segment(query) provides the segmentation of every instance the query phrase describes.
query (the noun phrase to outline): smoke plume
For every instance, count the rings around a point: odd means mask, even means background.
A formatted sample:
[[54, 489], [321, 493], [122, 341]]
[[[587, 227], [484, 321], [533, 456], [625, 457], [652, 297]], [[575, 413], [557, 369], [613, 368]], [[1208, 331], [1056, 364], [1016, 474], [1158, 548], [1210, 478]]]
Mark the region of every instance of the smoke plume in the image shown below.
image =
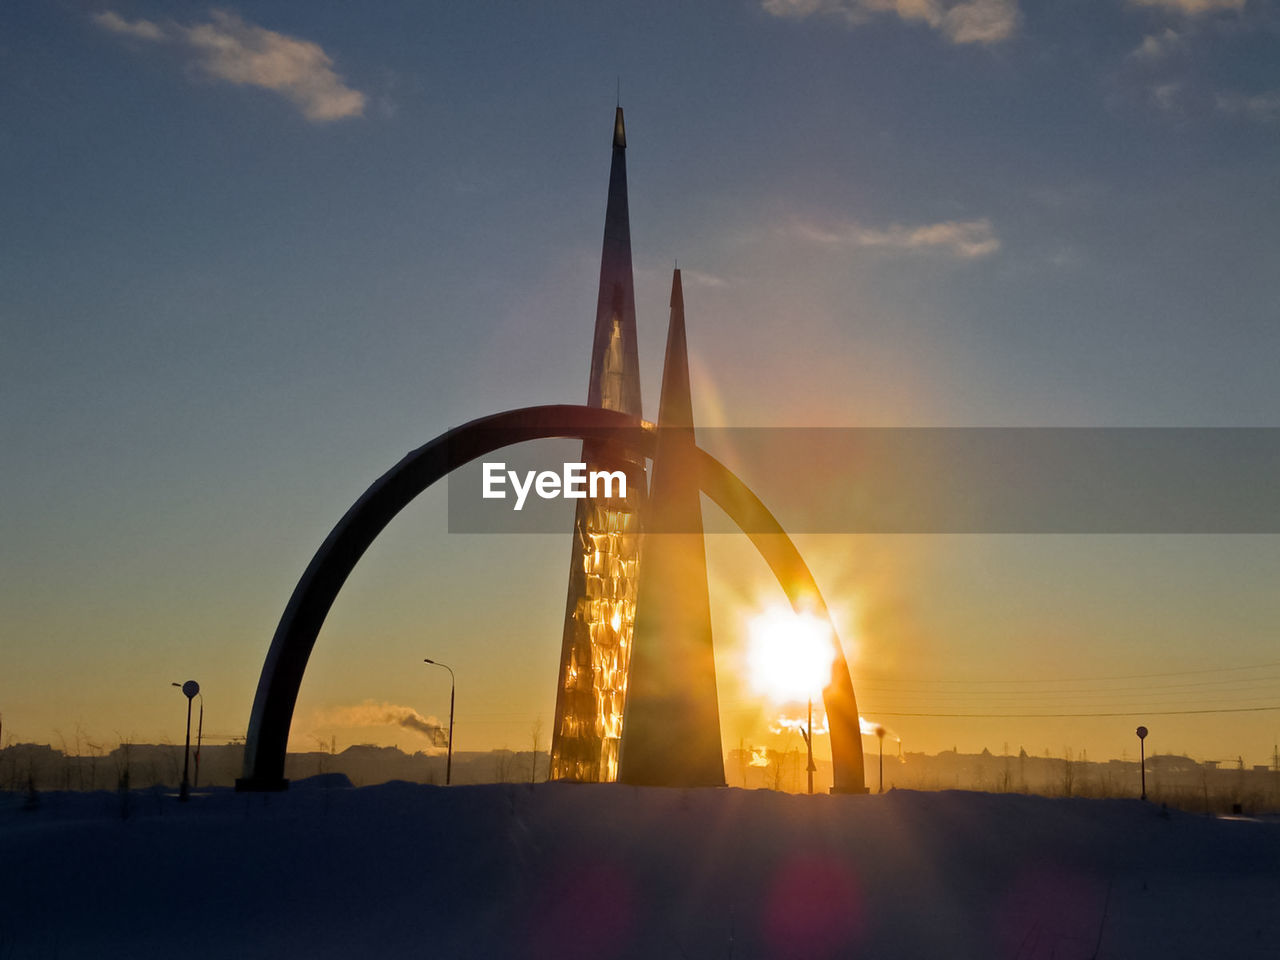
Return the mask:
[[435, 716], [425, 717], [410, 707], [383, 702], [379, 703], [370, 700], [358, 705], [335, 708], [325, 712], [322, 718], [324, 726], [348, 727], [399, 726], [425, 736], [433, 747], [443, 747], [447, 745], [448, 739], [447, 731]]

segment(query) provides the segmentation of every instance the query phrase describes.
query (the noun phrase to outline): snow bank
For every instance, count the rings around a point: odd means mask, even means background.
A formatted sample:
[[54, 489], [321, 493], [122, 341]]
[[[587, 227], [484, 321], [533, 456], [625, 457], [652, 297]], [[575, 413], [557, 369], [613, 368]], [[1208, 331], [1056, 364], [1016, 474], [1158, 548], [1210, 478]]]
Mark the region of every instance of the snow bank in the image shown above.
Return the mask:
[[1280, 935], [1280, 822], [1196, 818], [1133, 801], [1067, 800], [962, 792], [807, 797], [746, 790], [669, 790], [608, 785], [501, 785], [444, 788], [400, 783], [353, 789], [331, 780], [268, 796], [212, 791], [183, 806], [162, 793], [131, 794], [127, 819], [116, 794], [43, 794], [35, 811], [17, 794], [0, 800], [0, 958], [139, 957], [670, 957], [1079, 958], [1276, 957]]

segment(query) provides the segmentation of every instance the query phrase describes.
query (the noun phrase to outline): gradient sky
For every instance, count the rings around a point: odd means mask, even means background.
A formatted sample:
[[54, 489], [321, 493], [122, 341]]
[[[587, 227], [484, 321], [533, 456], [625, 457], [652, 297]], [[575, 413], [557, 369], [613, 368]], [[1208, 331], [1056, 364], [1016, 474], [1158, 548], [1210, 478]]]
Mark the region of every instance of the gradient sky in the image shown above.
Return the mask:
[[[984, 0], [743, 0], [708, 3], [225, 5], [30, 1], [0, 10], [0, 525], [0, 697], [4, 740], [181, 739], [181, 696], [167, 684], [194, 676], [206, 688], [209, 732], [242, 735], [263, 656], [292, 586], [328, 530], [366, 486], [407, 451], [457, 423], [516, 405], [584, 400], [616, 89], [626, 110], [636, 295], [646, 414], [655, 416], [671, 264], [678, 257], [684, 276], [696, 414], [703, 425], [1280, 426], [1280, 7], [1264, 0], [1088, 0], [1071, 4]], [[805, 536], [798, 540], [840, 621], [865, 717], [885, 720], [911, 750], [1085, 749], [1095, 759], [1134, 751], [1133, 718], [941, 719], [900, 714], [1280, 706], [1280, 538], [1269, 536]], [[443, 486], [420, 497], [374, 546], [343, 592], [314, 652], [294, 722], [294, 748], [325, 739], [425, 745], [400, 727], [352, 725], [351, 706], [386, 703], [438, 715], [447, 710], [447, 676], [420, 663], [428, 655], [458, 672], [458, 748], [527, 747], [536, 721], [549, 740], [569, 543], [565, 536], [448, 536]], [[725, 745], [768, 740], [769, 708], [739, 681], [743, 620], [782, 596], [739, 536], [709, 539]], [[1154, 750], [1265, 763], [1280, 732], [1280, 711], [1147, 718]]]

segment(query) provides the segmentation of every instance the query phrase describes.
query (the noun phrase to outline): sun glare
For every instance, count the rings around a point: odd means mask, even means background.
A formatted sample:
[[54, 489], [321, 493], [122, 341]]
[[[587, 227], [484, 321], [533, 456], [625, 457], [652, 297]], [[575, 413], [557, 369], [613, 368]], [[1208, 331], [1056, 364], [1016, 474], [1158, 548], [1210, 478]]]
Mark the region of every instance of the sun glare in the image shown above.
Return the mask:
[[831, 632], [827, 620], [808, 614], [798, 614], [785, 607], [776, 607], [765, 611], [751, 620], [748, 625], [747, 663], [751, 684], [759, 691], [778, 703], [800, 702], [818, 698], [830, 680], [835, 653]]

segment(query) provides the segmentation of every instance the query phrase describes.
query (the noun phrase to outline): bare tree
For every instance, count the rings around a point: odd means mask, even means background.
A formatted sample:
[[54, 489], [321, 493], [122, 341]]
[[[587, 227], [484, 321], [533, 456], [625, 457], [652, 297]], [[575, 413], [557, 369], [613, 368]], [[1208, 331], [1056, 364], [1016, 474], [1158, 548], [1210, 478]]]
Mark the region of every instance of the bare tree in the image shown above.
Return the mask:
[[60, 742], [60, 752], [62, 756], [63, 778], [63, 786], [64, 790], [70, 791], [71, 787], [71, 766], [69, 758], [69, 752], [65, 737], [59, 728], [54, 730]]
[[495, 776], [496, 782], [503, 783], [513, 782], [514, 766], [515, 755], [507, 747], [494, 752]]
[[121, 737], [117, 734], [119, 738], [119, 746], [116, 752], [117, 789], [125, 793], [130, 789], [132, 772], [131, 765], [132, 740], [128, 737]]
[[530, 761], [530, 783], [533, 784], [537, 782], [537, 774], [538, 762], [540, 751], [540, 737], [542, 729], [542, 720], [540, 716], [534, 723], [531, 731], [532, 737], [532, 749]]
[[319, 748], [320, 757], [317, 763], [317, 773], [322, 775], [328, 772], [329, 768], [329, 760], [334, 754], [333, 746], [336, 742], [336, 738], [327, 739], [316, 734], [312, 734], [312, 739]]
[[784, 772], [785, 753], [770, 749], [767, 753], [769, 764], [768, 771], [770, 782], [770, 788], [776, 791], [781, 791]]

